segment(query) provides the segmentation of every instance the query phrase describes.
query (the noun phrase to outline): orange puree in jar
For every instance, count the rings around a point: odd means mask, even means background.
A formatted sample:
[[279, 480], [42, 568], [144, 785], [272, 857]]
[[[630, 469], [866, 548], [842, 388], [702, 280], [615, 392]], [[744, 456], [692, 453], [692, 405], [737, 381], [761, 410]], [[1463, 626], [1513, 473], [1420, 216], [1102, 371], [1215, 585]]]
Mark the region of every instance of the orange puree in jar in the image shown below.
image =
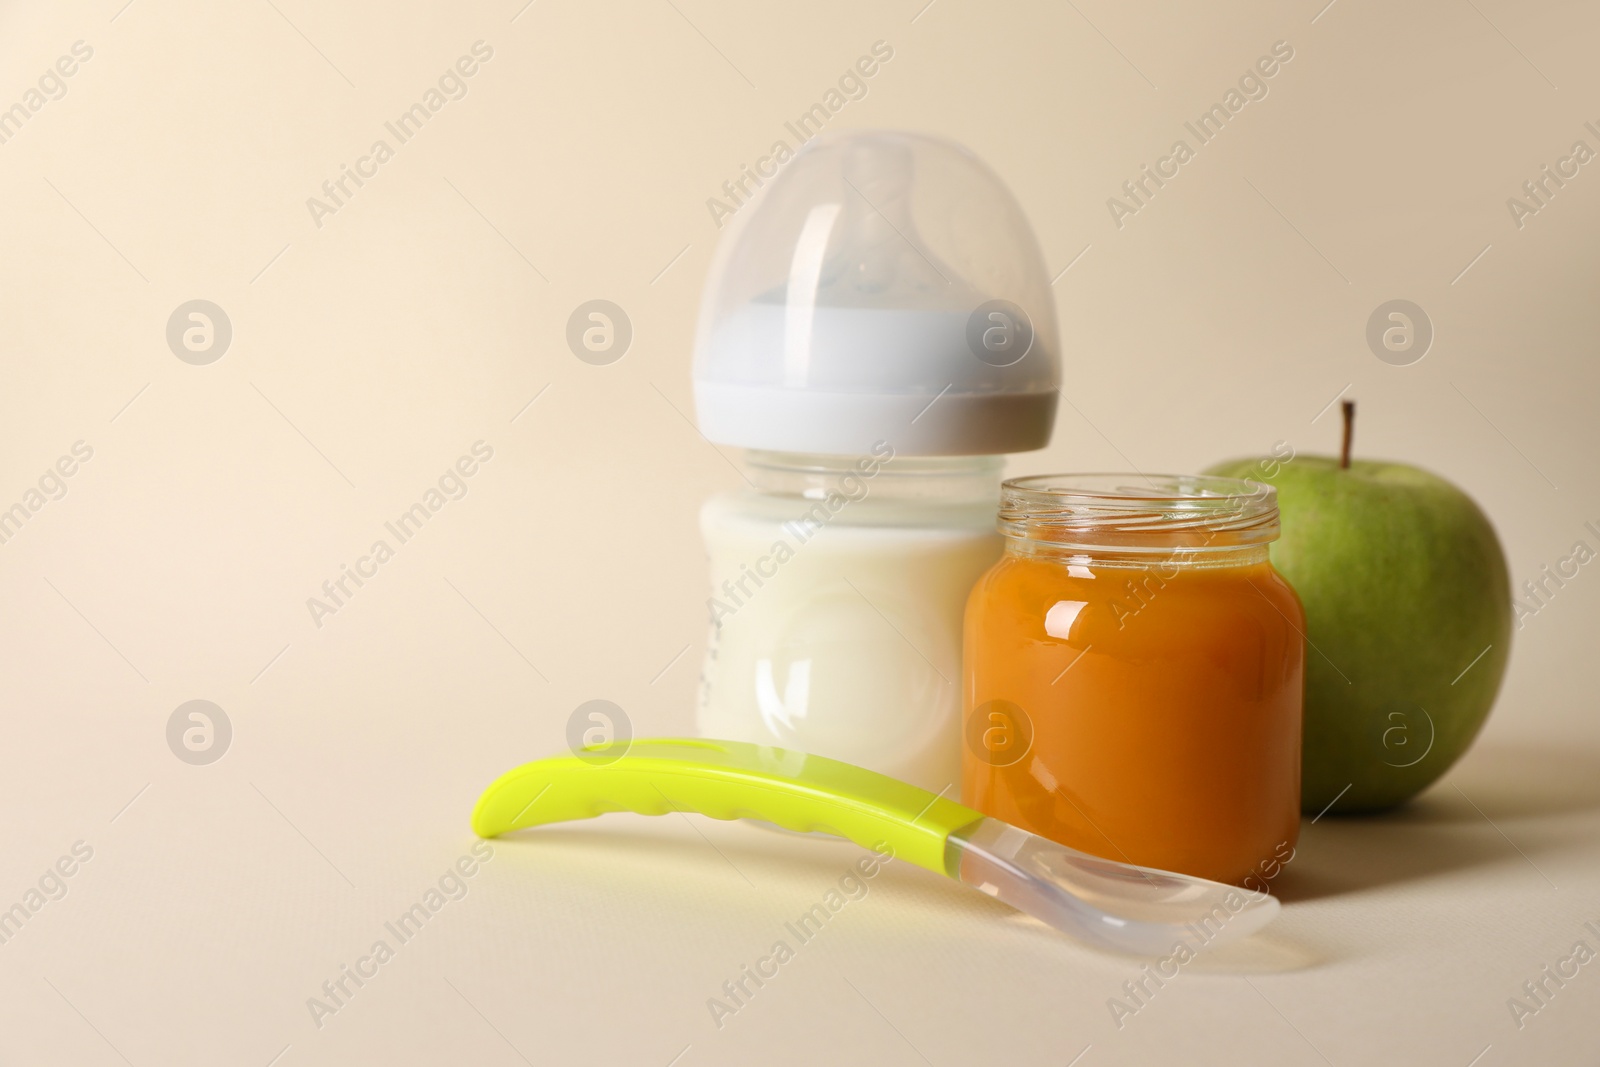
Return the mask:
[[1298, 834], [1304, 641], [1302, 610], [1295, 592], [1266, 559], [1278, 527], [1275, 492], [1255, 483], [1213, 478], [1090, 475], [1017, 479], [1003, 489], [1001, 519], [1008, 549], [970, 594], [965, 623], [963, 800], [983, 812], [1083, 851], [1127, 862], [1258, 887], [1289, 854]]

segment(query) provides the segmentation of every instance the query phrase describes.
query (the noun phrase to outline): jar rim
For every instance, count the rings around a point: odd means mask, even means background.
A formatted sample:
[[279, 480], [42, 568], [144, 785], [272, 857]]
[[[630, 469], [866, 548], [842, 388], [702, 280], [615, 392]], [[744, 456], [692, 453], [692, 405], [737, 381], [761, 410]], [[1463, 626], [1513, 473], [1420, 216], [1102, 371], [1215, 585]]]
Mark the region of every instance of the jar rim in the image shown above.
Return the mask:
[[1143, 542], [1152, 547], [1171, 544], [1174, 536], [1191, 545], [1196, 537], [1205, 537], [1205, 545], [1220, 548], [1275, 541], [1280, 528], [1275, 488], [1259, 482], [1205, 475], [1123, 473], [1037, 474], [1008, 480], [1002, 484], [999, 524], [1003, 532], [1015, 537], [1072, 543], [1107, 543], [1132, 547]]

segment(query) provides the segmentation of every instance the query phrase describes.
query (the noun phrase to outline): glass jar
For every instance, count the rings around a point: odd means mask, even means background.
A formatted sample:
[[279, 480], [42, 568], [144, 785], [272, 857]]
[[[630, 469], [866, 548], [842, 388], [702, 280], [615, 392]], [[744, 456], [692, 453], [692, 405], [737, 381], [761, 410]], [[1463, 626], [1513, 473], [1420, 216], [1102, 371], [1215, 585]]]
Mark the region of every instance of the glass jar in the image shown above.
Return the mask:
[[1083, 851], [1136, 864], [1237, 883], [1276, 869], [1291, 856], [1299, 825], [1305, 617], [1296, 593], [1268, 562], [1268, 546], [1280, 532], [1275, 489], [1254, 482], [1199, 476], [1095, 474], [1027, 477], [1004, 482], [999, 515], [1006, 551], [970, 594], [965, 620], [963, 801], [978, 810]]
[[963, 609], [973, 582], [1001, 555], [993, 520], [1003, 460], [998, 457], [902, 457], [885, 441], [872, 454], [858, 457], [751, 451], [744, 462], [751, 488], [713, 497], [702, 508], [701, 525], [710, 561], [709, 633], [697, 721], [702, 735], [794, 749], [854, 763], [935, 791], [953, 790], [960, 776], [960, 676]]

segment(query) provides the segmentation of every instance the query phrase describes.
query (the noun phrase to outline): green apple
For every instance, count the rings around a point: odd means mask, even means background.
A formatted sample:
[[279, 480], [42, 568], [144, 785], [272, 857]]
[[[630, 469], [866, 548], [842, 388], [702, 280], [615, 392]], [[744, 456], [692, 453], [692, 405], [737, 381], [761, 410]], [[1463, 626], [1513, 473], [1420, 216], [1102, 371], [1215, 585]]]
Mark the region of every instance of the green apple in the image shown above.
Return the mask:
[[1467, 749], [1491, 710], [1508, 661], [1512, 616], [1508, 571], [1502, 549], [1489, 519], [1461, 489], [1433, 474], [1402, 463], [1348, 460], [1348, 444], [1344, 458], [1306, 455], [1220, 463], [1205, 473], [1263, 481], [1277, 488], [1283, 533], [1271, 547], [1271, 561], [1296, 589], [1305, 608], [1307, 640], [1302, 792], [1304, 811], [1360, 812], [1386, 809], [1410, 799], [1438, 779]]

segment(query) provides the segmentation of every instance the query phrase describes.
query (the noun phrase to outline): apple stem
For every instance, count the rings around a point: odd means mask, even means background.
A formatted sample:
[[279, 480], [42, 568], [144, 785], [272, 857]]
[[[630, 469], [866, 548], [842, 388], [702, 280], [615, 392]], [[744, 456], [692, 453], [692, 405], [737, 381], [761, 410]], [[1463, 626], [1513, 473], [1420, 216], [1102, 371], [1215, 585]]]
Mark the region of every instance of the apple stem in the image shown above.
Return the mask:
[[1351, 400], [1342, 401], [1343, 430], [1340, 460], [1340, 469], [1349, 469], [1353, 435], [1353, 425], [1355, 409], [1355, 402]]

